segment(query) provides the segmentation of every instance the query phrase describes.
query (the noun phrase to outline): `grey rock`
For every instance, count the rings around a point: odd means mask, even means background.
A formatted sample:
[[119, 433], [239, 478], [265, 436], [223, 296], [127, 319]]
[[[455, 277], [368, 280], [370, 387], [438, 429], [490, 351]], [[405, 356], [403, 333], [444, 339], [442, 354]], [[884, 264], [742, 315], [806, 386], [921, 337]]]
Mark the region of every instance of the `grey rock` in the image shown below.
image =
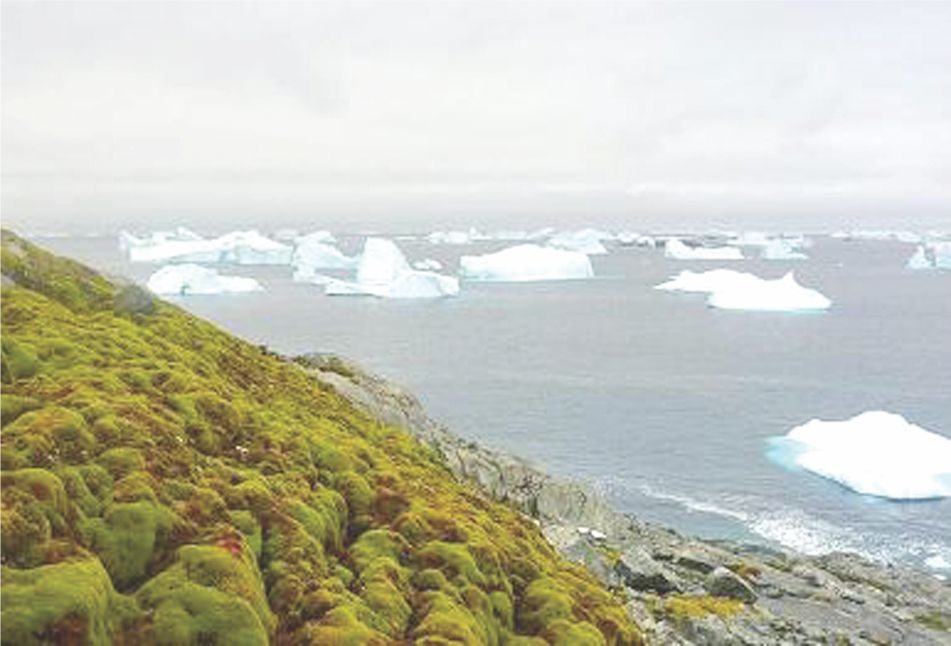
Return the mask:
[[613, 568], [622, 583], [627, 587], [640, 592], [650, 591], [664, 594], [683, 591], [683, 585], [672, 571], [662, 566], [649, 555], [644, 549], [637, 546], [631, 546], [623, 552]]
[[[625, 586], [629, 597], [628, 610], [644, 631], [649, 644], [681, 644], [812, 645], [833, 643], [951, 644], [951, 634], [921, 619], [946, 614], [951, 605], [951, 585], [922, 572], [874, 563], [853, 555], [837, 554], [815, 558], [769, 548], [686, 537], [674, 531], [615, 511], [601, 496], [585, 486], [552, 477], [525, 460], [466, 441], [431, 419], [411, 393], [334, 355], [316, 354], [293, 359], [325, 388], [333, 388], [360, 410], [386, 424], [402, 427], [443, 456], [448, 467], [459, 478], [534, 518], [553, 546], [569, 559], [582, 564], [608, 586]], [[662, 609], [668, 595], [709, 593], [742, 600], [744, 610], [728, 616], [671, 617]], [[583, 525], [608, 535], [606, 541], [595, 541], [577, 531]], [[725, 566], [751, 572], [756, 589]]]
[[709, 574], [706, 587], [710, 594], [717, 596], [727, 597], [740, 600], [746, 603], [753, 603], [757, 600], [757, 595], [751, 586], [741, 577], [725, 567], [718, 567]]

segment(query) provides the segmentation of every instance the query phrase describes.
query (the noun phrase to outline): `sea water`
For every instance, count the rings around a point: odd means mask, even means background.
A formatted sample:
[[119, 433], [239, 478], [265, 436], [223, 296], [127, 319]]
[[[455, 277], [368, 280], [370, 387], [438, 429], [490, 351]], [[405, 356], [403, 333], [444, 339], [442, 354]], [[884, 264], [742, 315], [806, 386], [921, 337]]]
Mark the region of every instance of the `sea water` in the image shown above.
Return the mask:
[[[921, 565], [951, 561], [951, 499], [907, 502], [863, 496], [803, 470], [791, 470], [768, 459], [769, 440], [812, 418], [845, 419], [867, 410], [886, 409], [936, 433], [951, 437], [951, 273], [908, 271], [904, 265], [914, 246], [895, 242], [844, 241], [818, 236], [809, 260], [783, 262], [752, 259], [727, 263], [668, 260], [660, 250], [611, 246], [609, 255], [593, 257], [595, 280], [530, 283], [464, 283], [460, 297], [430, 301], [399, 301], [325, 296], [319, 286], [292, 282], [288, 267], [237, 267], [221, 269], [261, 280], [265, 293], [177, 298], [173, 301], [249, 340], [288, 354], [327, 350], [341, 354], [415, 391], [432, 415], [463, 436], [528, 458], [554, 473], [586, 481], [606, 493], [618, 507], [694, 535], [778, 544], [811, 554], [845, 549], [880, 560]], [[774, 279], [793, 268], [800, 283], [829, 295], [834, 304], [828, 313], [757, 313], [707, 308], [702, 295], [665, 293], [651, 288], [682, 269], [705, 270], [724, 266]], [[157, 266], [126, 263], [112, 237], [43, 239], [38, 241], [103, 269], [144, 281]], [[461, 254], [481, 253], [505, 246], [499, 243], [447, 247], [406, 239], [398, 241], [411, 260], [436, 257], [452, 273]], [[348, 253], [359, 249], [359, 238], [343, 238]]]

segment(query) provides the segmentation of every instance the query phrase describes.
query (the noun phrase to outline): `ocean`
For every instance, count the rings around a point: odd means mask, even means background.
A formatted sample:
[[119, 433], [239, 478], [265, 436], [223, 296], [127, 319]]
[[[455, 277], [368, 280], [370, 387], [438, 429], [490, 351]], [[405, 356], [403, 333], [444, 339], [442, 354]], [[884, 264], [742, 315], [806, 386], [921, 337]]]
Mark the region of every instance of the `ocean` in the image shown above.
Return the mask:
[[[226, 267], [222, 271], [259, 278], [267, 291], [251, 294], [177, 297], [170, 300], [244, 338], [286, 354], [333, 351], [413, 390], [433, 416], [466, 438], [528, 458], [550, 472], [588, 482], [606, 494], [617, 507], [689, 534], [779, 545], [813, 554], [851, 550], [877, 560], [922, 566], [951, 560], [951, 499], [909, 502], [864, 496], [804, 470], [792, 470], [768, 459], [768, 441], [813, 418], [845, 419], [867, 410], [890, 410], [935, 433], [951, 438], [951, 273], [906, 270], [913, 245], [890, 241], [847, 241], [816, 235], [807, 261], [674, 261], [658, 250], [609, 244], [610, 254], [592, 257], [596, 279], [534, 283], [464, 283], [459, 298], [408, 301], [325, 296], [319, 286], [292, 282], [289, 267]], [[820, 290], [835, 302], [825, 313], [758, 313], [707, 308], [702, 295], [667, 293], [651, 288], [681, 270], [725, 267], [776, 278], [793, 269], [802, 285]], [[107, 271], [144, 281], [157, 266], [126, 262], [114, 236], [36, 238], [38, 243]], [[454, 272], [460, 254], [484, 252], [507, 246], [500, 242], [453, 246], [397, 238], [410, 259], [436, 258]], [[340, 237], [348, 252], [359, 248], [358, 236]]]

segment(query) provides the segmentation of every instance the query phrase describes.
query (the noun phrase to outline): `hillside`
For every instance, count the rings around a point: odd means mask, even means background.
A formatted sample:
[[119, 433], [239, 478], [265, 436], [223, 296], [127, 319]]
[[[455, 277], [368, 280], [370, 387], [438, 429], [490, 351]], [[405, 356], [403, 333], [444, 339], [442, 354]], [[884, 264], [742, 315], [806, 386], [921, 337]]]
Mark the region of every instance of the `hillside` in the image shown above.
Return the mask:
[[379, 422], [300, 367], [242, 341], [132, 286], [115, 283], [76, 263], [49, 254], [7, 231], [2, 237], [2, 643], [251, 644], [463, 643], [472, 644], [633, 644], [642, 641], [620, 598], [553, 550], [535, 523], [506, 505], [494, 501], [452, 474], [441, 455], [402, 429]]

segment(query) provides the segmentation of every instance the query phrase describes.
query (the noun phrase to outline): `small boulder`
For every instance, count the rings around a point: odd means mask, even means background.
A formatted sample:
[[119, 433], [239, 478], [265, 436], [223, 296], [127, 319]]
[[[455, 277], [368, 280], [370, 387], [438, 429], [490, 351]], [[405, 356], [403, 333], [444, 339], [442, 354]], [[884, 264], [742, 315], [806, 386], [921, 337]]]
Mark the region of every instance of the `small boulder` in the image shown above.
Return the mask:
[[632, 547], [624, 551], [614, 566], [614, 572], [625, 586], [635, 590], [645, 592], [650, 591], [662, 594], [683, 591], [683, 586], [674, 574], [656, 562], [644, 549]]
[[707, 577], [706, 588], [711, 595], [736, 599], [748, 603], [756, 602], [757, 595], [751, 586], [744, 579], [725, 567], [717, 567]]

